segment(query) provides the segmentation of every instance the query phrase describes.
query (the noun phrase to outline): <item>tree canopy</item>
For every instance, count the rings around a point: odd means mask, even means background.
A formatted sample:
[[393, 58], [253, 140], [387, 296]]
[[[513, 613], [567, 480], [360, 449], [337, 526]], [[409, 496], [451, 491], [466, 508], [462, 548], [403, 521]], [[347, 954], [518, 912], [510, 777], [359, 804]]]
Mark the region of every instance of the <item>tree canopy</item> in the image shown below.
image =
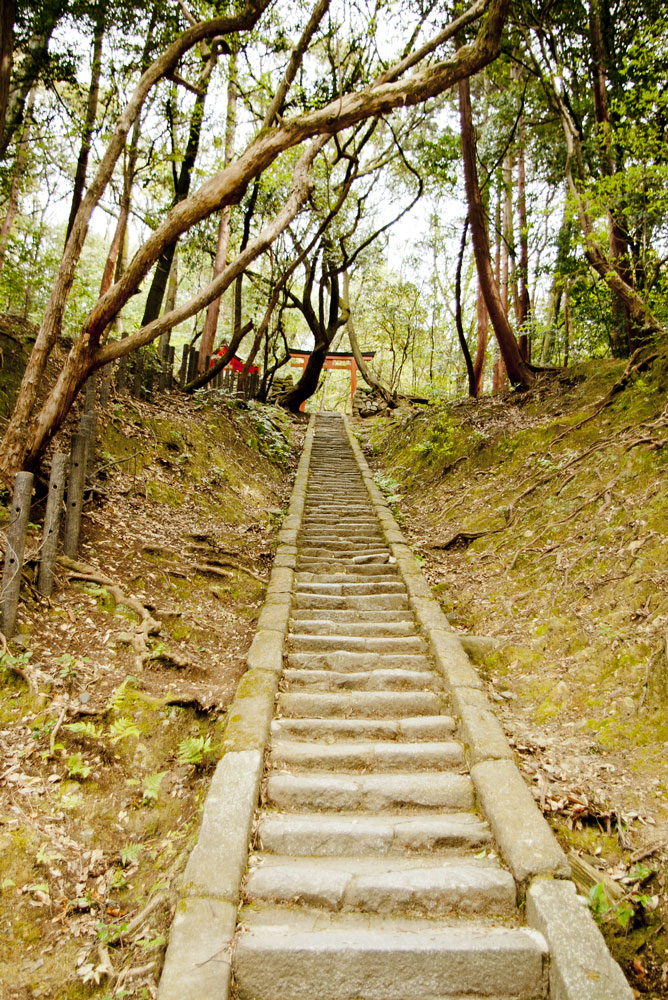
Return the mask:
[[[288, 360], [287, 347], [313, 349], [312, 362], [283, 404], [295, 409], [316, 391], [326, 351], [350, 341], [377, 351], [370, 383], [387, 396], [469, 393], [531, 384], [539, 370], [581, 357], [630, 354], [662, 335], [666, 312], [667, 187], [665, 66], [668, 19], [659, 2], [596, 0], [573, 4], [477, 0], [467, 5], [449, 0], [248, 0], [244, 3], [116, 4], [57, 0], [40, 4], [4, 5], [0, 33], [0, 294], [3, 310], [34, 321], [39, 330], [1, 449], [3, 476], [37, 463], [91, 372], [166, 337], [202, 343], [200, 372], [187, 390], [207, 383], [203, 358], [224, 341], [250, 365], [257, 356], [273, 371]], [[39, 395], [46, 365], [57, 343], [71, 345], [51, 390]]]

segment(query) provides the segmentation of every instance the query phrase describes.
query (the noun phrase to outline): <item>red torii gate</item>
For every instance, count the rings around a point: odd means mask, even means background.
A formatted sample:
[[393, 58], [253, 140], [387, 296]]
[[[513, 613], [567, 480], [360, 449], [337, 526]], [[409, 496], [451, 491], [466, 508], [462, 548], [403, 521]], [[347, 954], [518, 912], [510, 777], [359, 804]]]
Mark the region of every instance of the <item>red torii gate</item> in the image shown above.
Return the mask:
[[[349, 370], [351, 377], [351, 410], [352, 402], [357, 386], [357, 377], [358, 367], [353, 354], [348, 352], [330, 352], [326, 356], [323, 368], [327, 370]], [[292, 360], [291, 368], [300, 368], [304, 371], [312, 352], [290, 349], [289, 353]], [[375, 351], [361, 353], [364, 362], [370, 362], [375, 355]], [[304, 411], [305, 403], [301, 403], [300, 411]]]

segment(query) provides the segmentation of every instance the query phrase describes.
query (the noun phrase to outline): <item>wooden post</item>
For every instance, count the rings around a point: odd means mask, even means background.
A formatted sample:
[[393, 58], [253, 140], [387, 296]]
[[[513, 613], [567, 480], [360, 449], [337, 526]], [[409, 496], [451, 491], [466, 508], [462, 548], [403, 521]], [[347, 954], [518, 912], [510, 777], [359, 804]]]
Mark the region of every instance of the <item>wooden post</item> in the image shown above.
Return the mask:
[[119, 394], [127, 391], [127, 366], [128, 356], [124, 355], [119, 360], [116, 375], [116, 387]]
[[175, 348], [174, 346], [170, 345], [168, 350], [167, 367], [167, 389], [171, 390], [173, 388], [174, 374]]
[[108, 407], [111, 383], [113, 364], [111, 362], [103, 367], [100, 385], [100, 409], [104, 411]]
[[189, 345], [183, 345], [179, 377], [179, 384], [182, 388], [186, 383], [189, 355], [190, 350]]
[[351, 357], [350, 362], [351, 384], [351, 413], [354, 413], [354, 397], [357, 386], [357, 374], [358, 368], [355, 359]]
[[67, 466], [67, 456], [63, 453], [55, 453], [52, 460], [48, 495], [43, 530], [38, 590], [44, 597], [49, 597], [53, 590], [55, 565], [60, 529], [60, 520]]
[[96, 407], [96, 378], [95, 374], [91, 374], [85, 382], [85, 399], [84, 412], [89, 413], [94, 412]]
[[34, 477], [32, 473], [26, 472], [16, 473], [10, 516], [10, 521], [7, 533], [7, 546], [4, 566], [2, 588], [2, 629], [6, 638], [10, 638], [14, 631], [20, 590], [21, 572], [25, 547], [26, 533], [29, 518]]
[[84, 482], [95, 462], [96, 440], [96, 431], [97, 427], [96, 414], [94, 412], [83, 414], [80, 421], [79, 432], [86, 438], [86, 457]]
[[67, 508], [64, 533], [63, 550], [64, 554], [70, 558], [74, 558], [77, 554], [82, 514], [87, 444], [85, 434], [79, 433], [72, 438], [70, 457], [70, 465], [67, 495]]
[[188, 367], [187, 383], [191, 382], [197, 373], [199, 360], [199, 352], [194, 347], [190, 347], [190, 351]]
[[135, 352], [135, 366], [133, 384], [133, 397], [140, 399], [142, 396], [142, 387], [144, 371], [144, 357], [141, 348]]

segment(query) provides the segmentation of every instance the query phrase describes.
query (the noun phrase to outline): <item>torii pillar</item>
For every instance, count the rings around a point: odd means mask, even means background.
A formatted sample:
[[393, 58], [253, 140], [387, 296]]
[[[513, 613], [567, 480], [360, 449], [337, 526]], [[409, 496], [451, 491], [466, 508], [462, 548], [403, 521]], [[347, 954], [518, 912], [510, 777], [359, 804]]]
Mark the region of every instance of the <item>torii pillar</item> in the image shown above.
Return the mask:
[[[346, 352], [332, 352], [327, 354], [323, 366], [324, 370], [350, 370], [351, 384], [351, 411], [352, 411], [354, 395], [357, 387], [357, 379], [358, 367], [353, 354]], [[312, 352], [291, 349], [289, 353], [292, 360], [291, 367], [296, 368], [301, 368], [302, 374], [305, 369]], [[371, 352], [363, 352], [362, 357], [365, 362], [371, 362], [376, 352]], [[305, 402], [300, 405], [300, 411], [304, 412]]]

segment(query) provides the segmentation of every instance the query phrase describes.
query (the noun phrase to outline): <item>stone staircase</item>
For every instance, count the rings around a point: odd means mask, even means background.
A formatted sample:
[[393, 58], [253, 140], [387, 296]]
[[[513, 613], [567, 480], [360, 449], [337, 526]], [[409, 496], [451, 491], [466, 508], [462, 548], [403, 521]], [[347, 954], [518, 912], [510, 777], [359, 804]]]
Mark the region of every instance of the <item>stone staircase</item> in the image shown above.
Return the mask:
[[232, 961], [238, 1000], [462, 1000], [475, 997], [531, 1000], [548, 995], [545, 940], [539, 932], [521, 925], [515, 880], [498, 858], [488, 825], [478, 810], [462, 744], [457, 739], [444, 684], [410, 608], [407, 591], [383, 535], [341, 417], [318, 416], [298, 549], [287, 661], [271, 732], [271, 742]]
[[632, 1000], [633, 995], [571, 879], [569, 865], [524, 782], [478, 677], [438, 606], [342, 417], [322, 414], [311, 421], [245, 673], [227, 714], [223, 754], [210, 784], [198, 838], [181, 879], [157, 1000], [486, 1000]]

